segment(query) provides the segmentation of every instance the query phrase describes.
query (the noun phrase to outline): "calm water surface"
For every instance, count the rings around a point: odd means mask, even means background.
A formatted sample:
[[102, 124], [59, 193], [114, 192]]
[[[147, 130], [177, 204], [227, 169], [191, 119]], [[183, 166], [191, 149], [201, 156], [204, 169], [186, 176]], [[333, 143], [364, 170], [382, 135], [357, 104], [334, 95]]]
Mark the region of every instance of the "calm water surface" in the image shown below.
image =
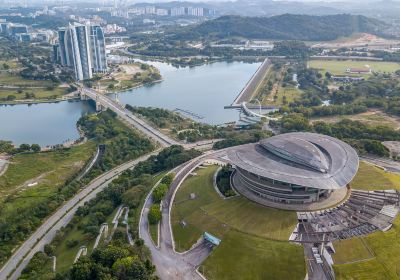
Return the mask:
[[[238, 120], [238, 112], [234, 110], [225, 110], [224, 106], [229, 105], [254, 73], [261, 63], [220, 62], [193, 68], [175, 68], [168, 64], [157, 62], [147, 62], [159, 68], [164, 80], [160, 83], [124, 92], [119, 94], [119, 101], [136, 106], [148, 106], [164, 108], [173, 110], [177, 108], [189, 111], [204, 117], [200, 121], [212, 124], [219, 124]], [[16, 145], [23, 143], [36, 143], [42, 146], [59, 144], [67, 140], [80, 138], [75, 124], [81, 116], [93, 112], [93, 107], [87, 102], [76, 101], [45, 104], [7, 106], [0, 106], [0, 140], [12, 140]]]
[[14, 144], [18, 145], [22, 143], [27, 143], [31, 144], [36, 143], [43, 146], [59, 144], [70, 139], [74, 140], [79, 138], [79, 134], [76, 127], [77, 120], [83, 115], [94, 112], [93, 106], [86, 101], [66, 102], [25, 105], [0, 106], [0, 139], [13, 141]]
[[151, 63], [159, 69], [163, 77], [164, 81], [158, 84], [153, 85], [132, 90], [119, 94], [119, 99], [122, 103], [140, 106], [148, 106], [164, 108], [173, 110], [177, 108], [192, 112], [205, 118], [200, 121], [212, 124], [220, 124], [238, 120], [238, 112], [235, 110], [230, 110], [224, 109], [224, 106], [231, 104], [234, 99], [258, 68], [260, 63], [220, 62], [193, 68], [175, 68], [164, 63]]

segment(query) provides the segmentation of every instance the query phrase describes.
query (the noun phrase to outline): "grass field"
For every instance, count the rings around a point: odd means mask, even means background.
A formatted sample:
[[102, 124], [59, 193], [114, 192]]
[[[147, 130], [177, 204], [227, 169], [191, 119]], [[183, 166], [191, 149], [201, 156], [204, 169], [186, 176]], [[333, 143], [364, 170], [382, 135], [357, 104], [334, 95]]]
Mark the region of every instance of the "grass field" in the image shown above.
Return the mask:
[[391, 127], [396, 130], [400, 128], [400, 118], [396, 116], [392, 116], [385, 113], [379, 110], [369, 110], [363, 113], [352, 115], [329, 116], [325, 117], [315, 118], [311, 118], [311, 122], [321, 121], [329, 123], [335, 123], [340, 121], [344, 119], [349, 119], [355, 121], [359, 121], [366, 124], [375, 126], [379, 125], [383, 125]]
[[[87, 160], [93, 156], [95, 150], [95, 146], [92, 142], [66, 150], [29, 154], [21, 154], [13, 157], [9, 166], [5, 174], [0, 177], [0, 209], [1, 207], [0, 219], [6, 220], [10, 217], [14, 216], [18, 211], [26, 211], [42, 203], [51, 195], [57, 191], [58, 187], [79, 170], [80, 170]], [[35, 183], [39, 183], [34, 186], [28, 186], [29, 183]]]
[[67, 88], [64, 88], [58, 87], [51, 90], [47, 90], [46, 88], [22, 88], [22, 93], [18, 93], [16, 89], [4, 89], [0, 88], [0, 99], [6, 98], [10, 95], [14, 95], [16, 98], [16, 100], [24, 100], [25, 98], [25, 93], [31, 93], [35, 94], [35, 99], [52, 99], [60, 97], [68, 93]]
[[[367, 279], [365, 280], [374, 279], [400, 279], [400, 256], [398, 253], [400, 249], [400, 238], [398, 237], [400, 233], [400, 218], [398, 217], [394, 223], [392, 229], [386, 232], [376, 232], [367, 236], [363, 239], [372, 252], [375, 257], [371, 260], [363, 261], [365, 254], [361, 249], [359, 255], [353, 253], [352, 260], [357, 259], [361, 261], [355, 263], [334, 265], [335, 272], [338, 279]], [[346, 254], [350, 249], [351, 243], [347, 246], [340, 246], [336, 249], [338, 254]]]
[[[185, 180], [176, 195], [171, 215], [171, 221], [177, 251], [187, 251], [202, 235], [206, 231], [222, 239], [221, 245], [215, 248], [212, 254], [206, 261], [200, 270], [204, 269], [205, 275], [210, 279], [304, 279], [305, 273], [305, 267], [302, 247], [288, 243], [288, 239], [297, 222], [295, 212], [282, 211], [264, 207], [249, 201], [245, 198], [239, 197], [224, 200], [218, 196], [213, 187], [212, 181], [214, 172], [218, 169], [214, 166], [196, 170], [197, 175]], [[197, 198], [190, 200], [189, 198], [190, 193], [195, 193]], [[184, 228], [179, 224], [182, 219], [188, 224]], [[293, 269], [287, 270], [288, 265]]]
[[4, 71], [0, 73], [0, 85], [14, 86], [29, 87], [44, 87], [51, 86], [54, 84], [50, 81], [30, 80], [22, 78], [18, 73], [12, 74]]
[[260, 280], [267, 279], [272, 280], [291, 279], [289, 280], [303, 279], [306, 274], [302, 247], [285, 242], [272, 241], [231, 230], [225, 235], [221, 245], [214, 250], [199, 269], [208, 279], [229, 280], [233, 279], [248, 280]]
[[284, 100], [284, 96], [286, 96], [286, 104], [293, 102], [293, 101], [301, 96], [301, 90], [291, 86], [285, 87], [279, 86], [276, 96], [278, 98], [274, 99], [272, 94], [267, 95], [262, 101], [263, 106], [264, 105], [272, 105], [281, 106], [285, 104]]
[[367, 190], [392, 189], [400, 190], [400, 175], [393, 173], [389, 172], [385, 172], [385, 171], [373, 165], [360, 161], [360, 166], [358, 172], [353, 180], [350, 184], [352, 188], [356, 189]]
[[347, 239], [334, 242], [334, 247], [337, 252], [333, 254], [334, 264], [343, 264], [361, 260], [366, 260], [374, 257], [369, 251], [364, 241], [360, 238], [353, 238], [351, 239]]
[[[371, 67], [373, 72], [385, 72], [390, 73], [400, 69], [400, 64], [394, 62], [372, 61], [353, 61], [349, 60], [345, 61], [323, 60], [309, 60], [308, 64], [310, 68], [318, 69], [323, 75], [325, 72], [329, 72], [334, 75], [352, 75], [345, 72], [347, 68], [362, 68]], [[364, 74], [363, 76], [369, 76], [369, 74]], [[359, 76], [359, 74], [353, 74]]]

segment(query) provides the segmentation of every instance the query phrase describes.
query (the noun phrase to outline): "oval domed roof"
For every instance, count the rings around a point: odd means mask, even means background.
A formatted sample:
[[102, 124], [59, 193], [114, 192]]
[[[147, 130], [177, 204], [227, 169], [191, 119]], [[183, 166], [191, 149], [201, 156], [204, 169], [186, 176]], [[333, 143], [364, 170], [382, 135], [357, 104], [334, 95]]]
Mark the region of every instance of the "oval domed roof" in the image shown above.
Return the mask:
[[318, 146], [311, 142], [297, 137], [288, 137], [284, 138], [278, 137], [274, 137], [260, 141], [261, 146], [262, 146], [270, 152], [281, 158], [313, 169], [324, 173], [328, 172], [329, 168], [328, 160], [326, 158], [324, 154]]

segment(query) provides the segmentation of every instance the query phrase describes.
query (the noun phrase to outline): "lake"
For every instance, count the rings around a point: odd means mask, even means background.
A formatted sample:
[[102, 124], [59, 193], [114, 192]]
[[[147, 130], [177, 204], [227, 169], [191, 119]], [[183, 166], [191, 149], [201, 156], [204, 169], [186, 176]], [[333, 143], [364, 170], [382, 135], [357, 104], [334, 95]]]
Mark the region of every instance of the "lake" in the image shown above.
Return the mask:
[[[202, 117], [201, 119], [194, 118], [195, 120], [211, 124], [219, 124], [236, 121], [239, 115], [236, 110], [224, 109], [225, 105], [230, 105], [234, 99], [258, 68], [261, 63], [227, 62], [219, 62], [191, 68], [176, 68], [168, 64], [160, 62], [146, 62], [157, 67], [163, 77], [163, 82], [130, 90], [117, 94], [120, 102], [134, 106], [150, 106], [173, 110], [177, 108], [191, 112]], [[24, 143], [36, 143], [43, 146], [59, 144], [67, 140], [80, 138], [76, 126], [76, 122], [83, 115], [94, 112], [94, 108], [87, 101], [75, 101], [72, 102], [47, 103], [28, 105], [0, 106], [0, 139], [13, 141], [17, 145]]]

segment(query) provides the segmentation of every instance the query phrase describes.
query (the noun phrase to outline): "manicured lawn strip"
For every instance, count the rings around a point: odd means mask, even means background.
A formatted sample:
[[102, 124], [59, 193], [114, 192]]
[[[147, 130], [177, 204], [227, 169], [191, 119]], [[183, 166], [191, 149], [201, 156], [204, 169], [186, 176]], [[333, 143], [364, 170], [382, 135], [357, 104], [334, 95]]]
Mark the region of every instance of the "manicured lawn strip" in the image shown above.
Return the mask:
[[158, 246], [158, 224], [149, 224], [149, 230], [151, 237], [155, 245]]
[[204, 273], [207, 279], [230, 280], [236, 279], [240, 280], [285, 279], [304, 279], [306, 272], [303, 254], [303, 250], [301, 246], [292, 244], [288, 242], [280, 242], [257, 237], [231, 230], [224, 237], [220, 245], [214, 249], [214, 250], [199, 269], [200, 272]]
[[350, 238], [352, 239], [347, 239], [334, 242], [334, 247], [337, 253], [333, 254], [334, 264], [342, 264], [373, 258], [374, 256], [370, 254], [370, 253], [364, 244], [361, 238]]
[[373, 165], [361, 161], [360, 166], [358, 172], [353, 180], [350, 184], [352, 188], [356, 189], [367, 190], [392, 189], [400, 190], [400, 175], [395, 173], [387, 172]]
[[371, 74], [362, 74], [364, 75], [346, 73], [346, 68], [366, 68], [366, 64], [367, 65], [372, 68], [372, 72], [394, 72], [400, 68], [400, 64], [394, 62], [366, 61], [352, 61], [348, 60], [346, 61], [324, 60], [310, 60], [308, 63], [310, 68], [319, 69], [322, 74], [325, 74], [325, 72], [329, 72], [334, 75], [362, 76], [367, 77]]
[[[400, 256], [398, 253], [400, 250], [400, 240], [398, 237], [400, 233], [400, 218], [398, 217], [395, 221], [391, 230], [384, 232], [379, 231], [365, 237], [364, 240], [376, 258], [368, 261], [363, 261], [351, 264], [339, 265], [334, 265], [335, 273], [339, 276], [337, 279], [400, 279]], [[342, 248], [339, 247], [338, 253], [344, 254], [350, 249], [346, 247]], [[344, 250], [344, 252], [339, 252], [339, 250]], [[361, 255], [357, 258], [362, 259]]]

